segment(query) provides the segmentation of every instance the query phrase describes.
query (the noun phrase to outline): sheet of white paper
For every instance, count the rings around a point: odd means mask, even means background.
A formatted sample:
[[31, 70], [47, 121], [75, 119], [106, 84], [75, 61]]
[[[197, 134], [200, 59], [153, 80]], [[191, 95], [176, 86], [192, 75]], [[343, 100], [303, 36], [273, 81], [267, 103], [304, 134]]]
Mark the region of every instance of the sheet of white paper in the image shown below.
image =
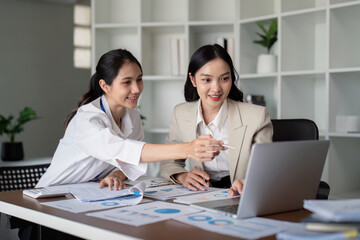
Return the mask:
[[[168, 185], [166, 186], [154, 187], [146, 190], [144, 193], [144, 196], [151, 198], [162, 200], [172, 199], [176, 197], [181, 196], [193, 194], [204, 193], [204, 191], [198, 190], [200, 191], [192, 191], [181, 185]], [[207, 188], [205, 192], [210, 192], [220, 189], [216, 188]]]
[[114, 191], [109, 190], [107, 187], [99, 188], [99, 183], [93, 182], [86, 182], [88, 183], [71, 184], [67, 185], [71, 194], [78, 200], [86, 202], [97, 201], [113, 199], [129, 195], [143, 195], [145, 188], [145, 183], [140, 183], [134, 186], [122, 190]]
[[199, 211], [199, 210], [183, 205], [170, 203], [166, 202], [154, 201], [154, 202], [142, 204], [134, 206], [129, 207], [117, 208], [109, 210], [91, 213], [88, 213], [87, 215], [121, 223], [135, 226], [139, 226], [152, 223], [161, 221], [175, 217], [183, 215], [191, 214]]
[[222, 189], [220, 190], [215, 190], [217, 191], [199, 193], [194, 195], [190, 195], [177, 197], [174, 199], [174, 202], [176, 202], [188, 204], [199, 202], [223, 199], [234, 198], [228, 194], [228, 189]]
[[132, 181], [128, 179], [124, 181], [127, 184], [131, 185], [135, 185], [142, 182], [145, 183], [146, 187], [146, 188], [162, 186], [167, 185], [172, 185], [173, 183], [169, 181], [168, 181], [164, 178], [156, 177], [142, 176], [137, 179], [138, 180]]
[[346, 199], [342, 200], [304, 200], [304, 208], [330, 220], [339, 222], [344, 221], [360, 221], [360, 199]]
[[110, 208], [134, 205], [141, 203], [146, 203], [152, 200], [142, 198], [142, 195], [139, 196], [135, 195], [129, 195], [116, 199], [100, 201], [90, 202], [83, 202], [76, 199], [71, 199], [63, 200], [48, 202], [43, 202], [40, 204], [55, 208], [75, 213], [87, 212], [89, 211], [109, 209]]
[[284, 230], [285, 228], [279, 221], [262, 218], [236, 219], [216, 214], [214, 213], [202, 212], [186, 216], [182, 216], [174, 218], [175, 220], [209, 231], [231, 236], [247, 239], [256, 239], [267, 236], [272, 235]]

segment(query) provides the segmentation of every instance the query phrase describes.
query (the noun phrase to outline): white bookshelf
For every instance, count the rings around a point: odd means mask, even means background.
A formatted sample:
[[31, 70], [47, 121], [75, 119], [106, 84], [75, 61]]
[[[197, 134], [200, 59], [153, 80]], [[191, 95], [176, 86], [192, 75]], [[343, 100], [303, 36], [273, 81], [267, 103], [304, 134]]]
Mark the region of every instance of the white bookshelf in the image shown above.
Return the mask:
[[[93, 70], [100, 56], [107, 51], [117, 48], [125, 48], [131, 51], [142, 64], [144, 72], [144, 91], [140, 101], [141, 113], [146, 116], [144, 127], [147, 141], [163, 142], [166, 135], [173, 107], [183, 101], [183, 88], [186, 72], [180, 72], [180, 75], [172, 76], [170, 38], [185, 38], [185, 51], [186, 65], [191, 54], [199, 47], [205, 44], [214, 44], [217, 37], [233, 37], [235, 41], [235, 49], [234, 64], [240, 76], [239, 88], [246, 94], [264, 94], [268, 109], [272, 118], [308, 118], [314, 120], [319, 127], [321, 139], [330, 139], [331, 145], [323, 175], [323, 179], [331, 185], [331, 195], [347, 195], [360, 190], [360, 133], [353, 134], [336, 132], [336, 115], [360, 115], [360, 57], [360, 35], [359, 24], [360, 0], [354, 0], [206, 0], [92, 0], [93, 60]], [[260, 21], [267, 25], [274, 19], [278, 19], [278, 40], [272, 50], [277, 56], [278, 65], [277, 72], [268, 74], [256, 74], [257, 55], [265, 52], [264, 48], [254, 43], [258, 29], [256, 22]]]

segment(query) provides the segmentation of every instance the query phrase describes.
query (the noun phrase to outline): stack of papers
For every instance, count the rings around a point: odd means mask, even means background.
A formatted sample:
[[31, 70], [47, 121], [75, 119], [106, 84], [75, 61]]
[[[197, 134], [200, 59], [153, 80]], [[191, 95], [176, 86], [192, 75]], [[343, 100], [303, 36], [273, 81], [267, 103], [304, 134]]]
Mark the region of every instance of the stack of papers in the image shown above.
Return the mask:
[[305, 219], [306, 227], [307, 230], [328, 232], [347, 231], [356, 230], [360, 229], [360, 199], [348, 199], [344, 200], [304, 200], [304, 208], [313, 212], [311, 216]]
[[304, 200], [304, 208], [318, 215], [328, 219], [335, 222], [360, 222], [360, 199], [348, 199], [344, 200]]

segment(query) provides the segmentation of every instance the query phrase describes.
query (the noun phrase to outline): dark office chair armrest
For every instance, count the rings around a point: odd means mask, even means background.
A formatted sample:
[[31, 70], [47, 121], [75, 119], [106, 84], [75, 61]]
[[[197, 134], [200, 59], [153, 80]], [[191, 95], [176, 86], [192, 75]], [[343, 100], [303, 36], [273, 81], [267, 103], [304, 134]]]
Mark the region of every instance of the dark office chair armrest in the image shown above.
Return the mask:
[[330, 188], [329, 184], [323, 181], [320, 181], [319, 187], [316, 195], [316, 199], [320, 199], [327, 200], [330, 192]]

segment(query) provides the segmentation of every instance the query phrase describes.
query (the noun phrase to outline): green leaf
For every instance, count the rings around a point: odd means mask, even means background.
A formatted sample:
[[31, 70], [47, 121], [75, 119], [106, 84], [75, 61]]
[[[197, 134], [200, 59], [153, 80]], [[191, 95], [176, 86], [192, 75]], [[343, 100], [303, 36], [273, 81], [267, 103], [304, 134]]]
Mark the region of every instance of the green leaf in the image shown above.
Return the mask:
[[265, 47], [266, 48], [268, 53], [269, 53], [272, 47], [275, 43], [277, 40], [277, 20], [273, 20], [270, 25], [268, 29], [268, 30], [264, 27], [263, 23], [259, 22], [256, 23], [260, 29], [265, 33], [263, 34], [256, 32], [256, 34], [262, 39], [253, 41], [255, 44], [259, 44]]

